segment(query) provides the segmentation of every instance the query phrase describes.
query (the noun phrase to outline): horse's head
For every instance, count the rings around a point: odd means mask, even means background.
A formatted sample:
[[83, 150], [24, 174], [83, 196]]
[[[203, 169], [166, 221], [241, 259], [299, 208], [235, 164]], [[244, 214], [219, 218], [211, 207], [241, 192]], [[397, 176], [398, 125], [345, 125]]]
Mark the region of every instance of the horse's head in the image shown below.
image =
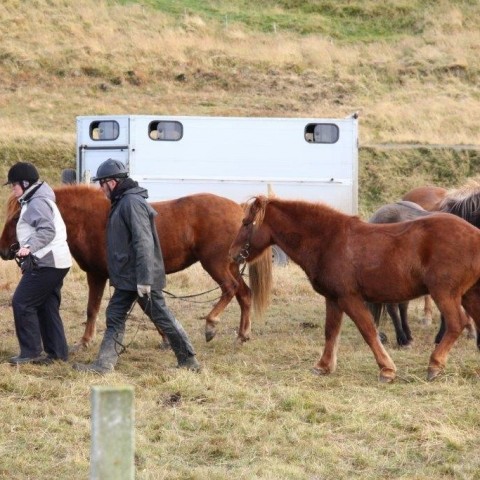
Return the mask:
[[240, 228], [235, 239], [230, 247], [229, 254], [232, 259], [239, 264], [249, 261], [249, 282], [252, 293], [254, 311], [259, 318], [262, 317], [270, 302], [270, 294], [272, 282], [272, 254], [270, 246], [270, 235], [264, 225], [265, 212], [269, 199], [263, 196], [259, 196], [251, 198], [244, 207], [245, 215]]
[[7, 202], [7, 212], [4, 227], [0, 237], [0, 255], [2, 259], [7, 260], [13, 259], [15, 255], [15, 250], [14, 246], [17, 242], [16, 233], [16, 228], [20, 214], [20, 206], [15, 196], [12, 195]]
[[263, 249], [269, 245], [266, 245], [262, 248], [257, 248], [256, 243], [256, 238], [258, 235], [259, 229], [262, 225], [265, 213], [265, 209], [268, 202], [268, 198], [263, 196], [257, 196], [249, 200], [244, 207], [245, 215], [237, 235], [230, 248], [229, 255], [238, 263], [243, 263], [259, 255]]
[[438, 210], [444, 212], [453, 214], [462, 218], [476, 227], [480, 229], [480, 182], [472, 178], [467, 184], [460, 188], [448, 191], [444, 199], [440, 202]]

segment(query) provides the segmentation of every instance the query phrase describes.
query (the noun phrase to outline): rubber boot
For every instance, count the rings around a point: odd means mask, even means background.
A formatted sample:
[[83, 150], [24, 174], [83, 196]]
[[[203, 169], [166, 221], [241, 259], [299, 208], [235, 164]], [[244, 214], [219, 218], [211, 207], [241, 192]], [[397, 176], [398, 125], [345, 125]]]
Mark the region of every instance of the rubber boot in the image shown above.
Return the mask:
[[101, 374], [105, 374], [113, 371], [117, 362], [123, 339], [123, 335], [116, 335], [114, 336], [105, 336], [102, 341], [96, 361], [90, 364], [77, 363], [73, 365], [73, 368], [78, 371], [89, 372], [93, 372]]
[[178, 358], [178, 361], [177, 368], [181, 368], [196, 372], [200, 372], [201, 370], [201, 366], [194, 355], [182, 358]]

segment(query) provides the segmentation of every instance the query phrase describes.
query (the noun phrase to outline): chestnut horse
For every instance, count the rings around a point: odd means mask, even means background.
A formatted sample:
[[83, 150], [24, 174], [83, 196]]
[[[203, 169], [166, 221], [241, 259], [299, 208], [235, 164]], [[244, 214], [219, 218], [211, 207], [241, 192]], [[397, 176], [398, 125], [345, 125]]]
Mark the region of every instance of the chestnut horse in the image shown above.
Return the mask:
[[[369, 308], [373, 316], [375, 324], [379, 326], [381, 316], [384, 309], [386, 310], [392, 320], [395, 329], [397, 344], [402, 347], [410, 345], [413, 340], [408, 322], [408, 309], [409, 301], [398, 304], [394, 303], [382, 304], [376, 304], [368, 303]], [[415, 203], [408, 201], [399, 201], [399, 202], [384, 205], [374, 212], [368, 221], [375, 224], [391, 223], [402, 222], [415, 219], [424, 216], [431, 215], [431, 212], [429, 212]], [[380, 333], [383, 344], [386, 342], [386, 334]]]
[[[409, 302], [404, 302], [400, 304], [368, 304], [378, 328], [381, 315], [385, 308], [392, 320], [395, 329], [397, 342], [398, 346], [409, 346], [413, 339], [411, 333], [408, 321], [408, 306]], [[398, 202], [380, 207], [369, 219], [369, 223], [392, 223], [415, 219], [419, 217], [433, 214], [435, 212], [427, 211], [415, 203], [403, 200]], [[448, 194], [440, 204], [438, 208], [446, 213], [450, 213], [450, 210], [458, 212], [458, 216], [462, 218], [467, 219], [472, 223], [472, 210], [477, 210], [478, 197], [480, 192], [474, 189], [469, 195], [463, 194], [459, 200], [454, 191]], [[425, 313], [430, 312], [430, 320], [432, 311], [432, 300], [428, 294], [425, 298]], [[445, 326], [443, 320], [442, 321], [434, 343], [438, 343], [443, 335]], [[468, 334], [469, 338], [475, 338], [475, 327], [471, 321], [467, 326]], [[386, 339], [385, 335], [381, 333], [382, 342]], [[435, 187], [435, 190], [442, 190]], [[456, 202], [452, 202], [455, 197]]]
[[[374, 224], [361, 221], [358, 217], [344, 214], [325, 205], [257, 196], [248, 203], [245, 218], [229, 253], [236, 261], [253, 260], [272, 244], [276, 244], [296, 263], [304, 270], [314, 289], [326, 298], [325, 345], [323, 353], [313, 369], [316, 374], [329, 374], [336, 369], [339, 336], [344, 312], [352, 319], [372, 351], [380, 369], [380, 380], [390, 382], [396, 377], [396, 367], [379, 340], [375, 326], [365, 301], [376, 303], [399, 303], [430, 293], [444, 316], [446, 324], [445, 334], [430, 356], [427, 379], [433, 380], [445, 367], [448, 354], [467, 322], [462, 305], [480, 328], [480, 231], [467, 222], [453, 215], [437, 214], [402, 223]], [[265, 282], [271, 285], [271, 278], [266, 278]]]
[[[449, 191], [441, 187], [428, 186], [426, 187], [418, 187], [406, 193], [402, 198], [402, 200], [416, 203], [427, 211], [439, 211], [440, 205], [443, 200]], [[423, 321], [424, 325], [429, 325], [432, 323], [433, 315], [433, 303], [430, 296], [426, 295], [424, 298], [424, 319]]]
[[[465, 185], [459, 188], [448, 190], [442, 187], [428, 186], [415, 188], [406, 193], [402, 198], [402, 200], [413, 202], [419, 205], [430, 212], [441, 212], [450, 213], [459, 216], [478, 228], [480, 228], [480, 182], [475, 179], [470, 179]], [[433, 303], [429, 295], [425, 296], [424, 319], [424, 324], [428, 325], [431, 324], [433, 312]], [[476, 333], [473, 322], [469, 322], [467, 326], [468, 334], [471, 339], [477, 337], [477, 344], [480, 349], [480, 339]], [[440, 329], [435, 340], [437, 344], [446, 329], [442, 318]]]
[[[151, 203], [152, 207], [157, 211], [156, 224], [167, 274], [180, 271], [199, 261], [202, 266], [221, 288], [221, 297], [206, 317], [205, 335], [207, 342], [214, 338], [219, 316], [235, 295], [240, 307], [241, 316], [237, 339], [242, 343], [250, 338], [251, 291], [240, 274], [238, 265], [229, 258], [228, 249], [241, 223], [243, 216], [243, 208], [231, 200], [211, 194], [197, 194], [170, 201]], [[83, 185], [71, 185], [55, 188], [56, 201], [65, 223], [71, 253], [81, 269], [86, 272], [88, 288], [87, 323], [79, 345], [88, 346], [96, 334], [96, 320], [108, 276], [106, 258], [106, 224], [110, 208], [110, 203], [99, 188]], [[15, 230], [20, 211], [18, 201], [12, 196], [8, 201], [6, 222], [0, 238], [0, 254], [3, 259], [13, 259], [9, 246], [17, 240]], [[262, 268], [262, 262], [250, 266], [250, 273]]]

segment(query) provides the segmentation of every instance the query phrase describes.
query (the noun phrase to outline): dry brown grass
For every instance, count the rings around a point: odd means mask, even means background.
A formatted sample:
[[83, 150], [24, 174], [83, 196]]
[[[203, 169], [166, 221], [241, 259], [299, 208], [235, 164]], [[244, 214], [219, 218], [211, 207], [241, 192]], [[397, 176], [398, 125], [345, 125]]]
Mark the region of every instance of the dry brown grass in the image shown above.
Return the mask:
[[[479, 478], [480, 465], [477, 453], [480, 418], [478, 411], [478, 354], [472, 341], [462, 337], [453, 350], [445, 374], [432, 384], [424, 380], [435, 328], [420, 326], [420, 304], [415, 302], [411, 310], [415, 346], [404, 351], [388, 346], [400, 374], [392, 386], [377, 383], [378, 370], [372, 355], [352, 323], [346, 318], [340, 346], [338, 372], [328, 377], [316, 377], [309, 372], [323, 345], [323, 300], [313, 292], [298, 267], [275, 268], [274, 299], [265, 321], [253, 323], [253, 340], [238, 349], [234, 341], [239, 315], [238, 306], [231, 304], [222, 320], [217, 337], [209, 344], [204, 343], [202, 316], [209, 306], [174, 300], [167, 300], [190, 334], [205, 371], [197, 374], [175, 370], [173, 353], [158, 350], [159, 338], [152, 326], [137, 309], [128, 323], [126, 340], [129, 346], [113, 374], [103, 377], [75, 372], [70, 364], [12, 367], [4, 362], [17, 351], [9, 298], [14, 285], [8, 290], [0, 290], [2, 328], [0, 389], [2, 397], [0, 447], [2, 458], [0, 477], [14, 479], [87, 478], [89, 465], [90, 431], [90, 390], [92, 385], [134, 385], [135, 391], [136, 425], [136, 479], [217, 479], [232, 478], [291, 479], [350, 478], [371, 479]], [[71, 343], [82, 334], [86, 294], [83, 273], [75, 267], [67, 278], [63, 293], [62, 314]], [[205, 273], [197, 266], [170, 277], [168, 289], [176, 293], [198, 292], [213, 285]], [[100, 339], [93, 348], [73, 356], [70, 362], [94, 360]], [[19, 276], [14, 264], [0, 263], [2, 278]], [[383, 328], [393, 338], [392, 328], [387, 322]], [[99, 323], [101, 339], [103, 314]]]

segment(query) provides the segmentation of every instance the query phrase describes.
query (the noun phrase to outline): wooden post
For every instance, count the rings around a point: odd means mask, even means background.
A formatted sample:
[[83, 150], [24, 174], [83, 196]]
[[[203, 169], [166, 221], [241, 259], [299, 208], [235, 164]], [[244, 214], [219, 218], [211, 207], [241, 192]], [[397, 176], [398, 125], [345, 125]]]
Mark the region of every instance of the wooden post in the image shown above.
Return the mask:
[[134, 391], [132, 386], [119, 387], [93, 386], [91, 392], [92, 426], [91, 443], [90, 480], [134, 480], [134, 410], [133, 405]]

